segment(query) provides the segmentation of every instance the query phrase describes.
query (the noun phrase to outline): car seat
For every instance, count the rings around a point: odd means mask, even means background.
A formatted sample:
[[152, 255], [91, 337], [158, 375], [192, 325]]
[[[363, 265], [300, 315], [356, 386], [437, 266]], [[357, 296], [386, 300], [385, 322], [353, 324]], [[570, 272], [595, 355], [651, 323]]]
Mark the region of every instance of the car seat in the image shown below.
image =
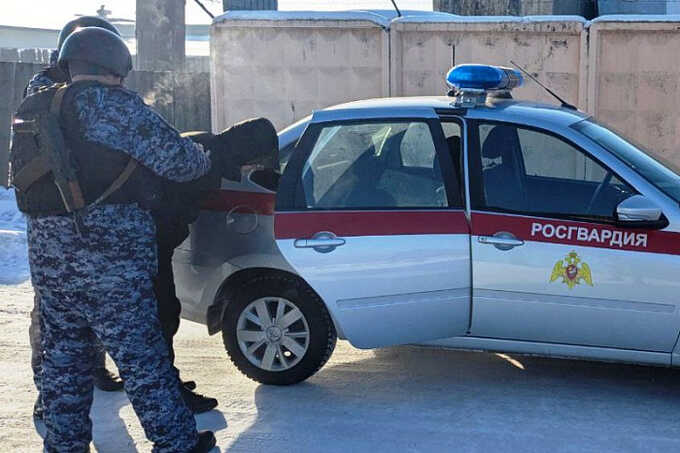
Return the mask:
[[459, 181], [462, 177], [461, 170], [461, 159], [462, 155], [461, 144], [461, 138], [457, 136], [452, 136], [447, 138], [447, 142], [452, 162], [454, 166], [455, 172]]
[[511, 126], [497, 125], [491, 131], [484, 142], [482, 149], [482, 171], [486, 206], [500, 208], [515, 211], [524, 211], [527, 207], [527, 202], [524, 175], [525, 175], [524, 167], [521, 155], [521, 149], [517, 129]]
[[384, 169], [379, 168], [378, 159], [375, 155], [373, 148], [359, 158], [353, 165], [351, 169], [351, 177], [347, 178], [345, 185], [351, 181], [348, 195], [344, 202], [345, 206], [349, 208], [392, 208], [397, 206], [395, 198], [387, 191], [378, 187], [377, 184]]

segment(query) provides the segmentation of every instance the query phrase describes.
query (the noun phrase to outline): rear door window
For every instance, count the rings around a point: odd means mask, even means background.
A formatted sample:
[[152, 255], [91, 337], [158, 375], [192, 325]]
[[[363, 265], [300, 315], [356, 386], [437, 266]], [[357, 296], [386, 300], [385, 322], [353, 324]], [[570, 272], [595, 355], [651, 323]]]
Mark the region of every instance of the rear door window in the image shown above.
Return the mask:
[[411, 208], [441, 208], [449, 206], [440, 164], [430, 127], [425, 121], [388, 121], [378, 122], [338, 124], [322, 127], [300, 174], [300, 196], [305, 207], [309, 209], [388, 209]]

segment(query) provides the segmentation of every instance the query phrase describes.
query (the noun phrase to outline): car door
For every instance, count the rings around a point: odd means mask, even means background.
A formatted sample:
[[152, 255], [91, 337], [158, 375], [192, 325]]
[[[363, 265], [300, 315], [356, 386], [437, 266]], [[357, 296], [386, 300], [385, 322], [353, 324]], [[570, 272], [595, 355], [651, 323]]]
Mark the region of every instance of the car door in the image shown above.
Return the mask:
[[423, 341], [464, 334], [469, 326], [471, 288], [470, 284], [469, 231], [462, 205], [458, 182], [453, 172], [440, 124], [434, 119], [386, 118], [354, 121], [312, 122], [301, 138], [282, 176], [275, 217], [275, 234], [278, 247], [291, 266], [324, 300], [342, 335], [357, 347], [366, 348]]
[[634, 189], [603, 164], [571, 142], [547, 131], [503, 123], [478, 121], [472, 125], [470, 131], [473, 143], [470, 166], [473, 204], [472, 216], [473, 310], [471, 332], [473, 336], [662, 352], [672, 351], [678, 334], [677, 276], [680, 271], [680, 261], [677, 256], [661, 253], [662, 232], [639, 229], [621, 229], [612, 224], [617, 203], [637, 193]]

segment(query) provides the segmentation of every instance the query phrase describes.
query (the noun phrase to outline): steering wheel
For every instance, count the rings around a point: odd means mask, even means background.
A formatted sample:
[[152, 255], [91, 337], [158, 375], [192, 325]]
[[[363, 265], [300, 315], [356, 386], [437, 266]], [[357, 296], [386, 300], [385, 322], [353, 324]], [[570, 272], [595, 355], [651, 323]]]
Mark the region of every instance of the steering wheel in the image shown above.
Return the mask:
[[607, 186], [613, 177], [613, 173], [610, 171], [608, 171], [601, 183], [597, 187], [594, 193], [587, 206], [586, 213], [591, 214], [593, 213], [591, 212], [602, 193], [605, 186]]

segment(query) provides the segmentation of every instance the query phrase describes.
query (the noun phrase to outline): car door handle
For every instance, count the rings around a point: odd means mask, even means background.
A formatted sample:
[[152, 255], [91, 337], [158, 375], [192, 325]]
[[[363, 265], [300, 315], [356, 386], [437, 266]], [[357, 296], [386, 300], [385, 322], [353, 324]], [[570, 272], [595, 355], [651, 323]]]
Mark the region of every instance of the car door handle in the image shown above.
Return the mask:
[[309, 239], [296, 239], [294, 242], [294, 248], [312, 248], [316, 251], [322, 253], [327, 253], [332, 251], [336, 248], [345, 244], [346, 240], [342, 238], [339, 238], [334, 234], [330, 232], [319, 232]]
[[494, 236], [478, 236], [478, 242], [482, 244], [486, 244], [493, 245], [498, 249], [504, 251], [509, 250], [515, 247], [524, 245], [524, 241], [516, 238], [513, 234], [505, 232], [501, 232], [494, 234]]
[[336, 247], [344, 245], [346, 243], [345, 239], [337, 238], [335, 239], [297, 239], [294, 244], [296, 248], [308, 248], [331, 247]]

